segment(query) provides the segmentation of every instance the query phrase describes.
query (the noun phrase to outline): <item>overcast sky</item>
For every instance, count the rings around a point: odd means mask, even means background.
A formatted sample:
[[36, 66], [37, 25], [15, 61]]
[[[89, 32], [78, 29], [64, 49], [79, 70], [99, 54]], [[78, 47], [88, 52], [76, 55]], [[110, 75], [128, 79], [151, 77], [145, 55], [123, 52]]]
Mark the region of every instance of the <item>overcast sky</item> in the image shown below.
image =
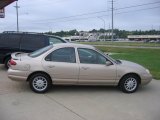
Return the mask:
[[[19, 0], [18, 3], [20, 7], [19, 10], [19, 21], [20, 31], [25, 31], [42, 32], [51, 31], [56, 32], [56, 31], [77, 29], [78, 30], [87, 30], [104, 28], [104, 20], [105, 22], [105, 28], [107, 29], [111, 28], [111, 0]], [[160, 0], [114, 0], [114, 28], [122, 29], [127, 30], [149, 30], [153, 29], [160, 30]], [[0, 32], [5, 31], [16, 31], [16, 9], [14, 8], [16, 1], [5, 8], [5, 12], [6, 16], [2, 19], [0, 19]]]

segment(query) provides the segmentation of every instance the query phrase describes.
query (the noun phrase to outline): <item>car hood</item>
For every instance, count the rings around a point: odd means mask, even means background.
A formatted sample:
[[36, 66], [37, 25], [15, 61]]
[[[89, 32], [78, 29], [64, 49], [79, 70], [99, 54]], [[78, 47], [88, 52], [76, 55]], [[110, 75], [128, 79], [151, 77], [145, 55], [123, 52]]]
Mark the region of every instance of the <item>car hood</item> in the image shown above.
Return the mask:
[[129, 61], [123, 60], [119, 60], [121, 61], [121, 65], [131, 68], [135, 69], [144, 70], [145, 71], [147, 69], [142, 66], [136, 63]]

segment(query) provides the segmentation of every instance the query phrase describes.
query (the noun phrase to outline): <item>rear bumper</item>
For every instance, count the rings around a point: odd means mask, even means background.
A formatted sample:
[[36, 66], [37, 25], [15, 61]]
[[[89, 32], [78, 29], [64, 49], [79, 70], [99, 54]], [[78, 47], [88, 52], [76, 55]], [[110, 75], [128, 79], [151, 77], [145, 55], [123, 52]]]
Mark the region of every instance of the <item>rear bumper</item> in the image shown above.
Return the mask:
[[8, 78], [12, 79], [10, 80], [19, 81], [26, 81], [28, 76], [28, 71], [24, 71], [14, 70], [9, 68], [8, 71]]

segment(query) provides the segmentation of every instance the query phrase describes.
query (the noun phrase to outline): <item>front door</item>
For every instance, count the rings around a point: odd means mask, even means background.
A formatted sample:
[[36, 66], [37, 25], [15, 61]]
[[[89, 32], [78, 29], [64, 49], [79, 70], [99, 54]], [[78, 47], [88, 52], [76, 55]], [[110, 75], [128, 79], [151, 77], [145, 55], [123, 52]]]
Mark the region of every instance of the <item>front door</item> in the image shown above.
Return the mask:
[[[83, 48], [79, 48], [78, 51], [80, 64], [79, 65], [80, 69], [79, 78], [79, 84], [91, 84], [108, 85], [113, 85], [115, 83], [116, 77], [116, 65], [115, 65], [105, 57], [96, 51], [95, 50]], [[106, 62], [110, 62], [110, 65], [107, 65]]]

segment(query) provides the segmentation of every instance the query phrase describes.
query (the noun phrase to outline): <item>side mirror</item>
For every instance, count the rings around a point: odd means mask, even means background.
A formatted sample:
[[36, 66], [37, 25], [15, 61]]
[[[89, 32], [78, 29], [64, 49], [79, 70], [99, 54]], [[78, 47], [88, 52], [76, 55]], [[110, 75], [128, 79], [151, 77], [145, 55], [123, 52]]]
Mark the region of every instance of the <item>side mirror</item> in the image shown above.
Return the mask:
[[113, 64], [109, 61], [106, 61], [106, 66], [109, 66]]

